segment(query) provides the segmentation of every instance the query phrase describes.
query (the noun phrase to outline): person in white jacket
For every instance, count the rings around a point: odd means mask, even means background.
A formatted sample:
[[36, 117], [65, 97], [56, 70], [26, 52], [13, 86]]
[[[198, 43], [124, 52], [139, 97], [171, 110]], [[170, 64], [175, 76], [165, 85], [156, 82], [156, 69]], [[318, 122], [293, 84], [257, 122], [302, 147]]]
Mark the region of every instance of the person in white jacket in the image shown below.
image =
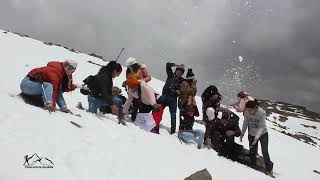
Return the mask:
[[156, 124], [151, 113], [154, 109], [159, 109], [160, 105], [156, 103], [156, 93], [152, 87], [149, 84], [142, 80], [138, 80], [137, 77], [133, 76], [129, 76], [127, 80], [128, 88], [129, 86], [128, 98], [124, 106], [123, 111], [124, 114], [128, 114], [128, 111], [131, 104], [133, 100], [134, 99], [138, 100], [138, 111], [137, 116], [135, 122], [135, 124], [146, 131], [150, 132], [155, 126]]

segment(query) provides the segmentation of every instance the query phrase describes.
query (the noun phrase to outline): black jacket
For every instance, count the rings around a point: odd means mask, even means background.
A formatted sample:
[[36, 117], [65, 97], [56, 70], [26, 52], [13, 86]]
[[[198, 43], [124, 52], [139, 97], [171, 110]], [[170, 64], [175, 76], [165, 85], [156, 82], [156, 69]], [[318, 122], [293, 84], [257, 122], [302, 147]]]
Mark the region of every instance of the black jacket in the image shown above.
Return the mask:
[[219, 92], [217, 87], [213, 85], [211, 85], [207, 87], [204, 91], [201, 96], [202, 100], [202, 101], [206, 101], [210, 99], [212, 96], [217, 94], [217, 95], [221, 96], [221, 94]]
[[183, 78], [178, 76], [173, 72], [172, 67], [175, 66], [175, 63], [169, 63], [169, 61], [166, 65], [167, 79], [165, 84], [163, 88], [162, 94], [165, 95], [171, 96], [178, 97], [178, 94], [177, 90], [178, 92], [181, 82], [182, 84]]
[[[207, 124], [208, 120], [206, 113], [207, 108], [211, 107], [215, 109], [219, 107], [220, 106], [220, 102], [222, 98], [221, 94], [218, 91], [217, 87], [213, 85], [209, 86], [208, 86], [204, 91], [201, 96], [202, 102], [203, 103], [202, 105], [203, 119]], [[215, 95], [218, 95], [218, 98], [215, 100], [211, 100], [211, 97]]]
[[[214, 139], [214, 133], [220, 132], [219, 133], [223, 142], [225, 140], [228, 142], [234, 142], [234, 137], [238, 137], [241, 135], [241, 131], [239, 125], [238, 118], [237, 116], [235, 117], [231, 117], [226, 125], [226, 127], [222, 122], [222, 120], [217, 118], [213, 121], [210, 121], [206, 123], [206, 127], [205, 138], [210, 137], [208, 138]], [[230, 137], [227, 136], [226, 133], [228, 130], [235, 131], [235, 135]]]
[[97, 87], [99, 90], [100, 97], [104, 98], [104, 99], [108, 105], [113, 105], [112, 97], [113, 99], [112, 90], [113, 84], [112, 73], [111, 69], [108, 68], [108, 66], [105, 66], [101, 68], [96, 76], [96, 79]]
[[[193, 129], [193, 125], [195, 121], [195, 118], [193, 117], [197, 116], [195, 117], [199, 116], [199, 112], [197, 106], [191, 105], [186, 105], [182, 107], [180, 111], [180, 121], [179, 130], [191, 130]], [[189, 114], [191, 113], [192, 115]]]

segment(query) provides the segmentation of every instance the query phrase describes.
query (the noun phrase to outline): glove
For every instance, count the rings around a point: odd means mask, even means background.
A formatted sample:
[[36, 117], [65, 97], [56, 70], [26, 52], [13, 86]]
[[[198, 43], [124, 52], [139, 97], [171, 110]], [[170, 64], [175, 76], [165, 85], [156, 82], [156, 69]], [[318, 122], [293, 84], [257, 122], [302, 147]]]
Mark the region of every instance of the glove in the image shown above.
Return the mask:
[[46, 110], [47, 108], [50, 112], [54, 112], [57, 110], [52, 106], [54, 105], [50, 103], [46, 105], [45, 108]]

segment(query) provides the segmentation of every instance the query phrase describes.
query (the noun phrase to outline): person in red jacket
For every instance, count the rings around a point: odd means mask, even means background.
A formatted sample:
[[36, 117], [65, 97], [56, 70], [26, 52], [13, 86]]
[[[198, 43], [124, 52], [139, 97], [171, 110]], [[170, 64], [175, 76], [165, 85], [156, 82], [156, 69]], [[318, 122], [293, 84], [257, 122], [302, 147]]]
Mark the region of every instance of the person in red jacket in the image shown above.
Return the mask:
[[71, 113], [72, 112], [68, 109], [62, 94], [66, 92], [72, 91], [79, 87], [72, 83], [72, 75], [76, 69], [78, 63], [73, 60], [67, 60], [63, 62], [52, 61], [48, 63], [47, 66], [38, 68], [32, 69], [22, 81], [20, 85], [20, 88], [23, 94], [28, 95], [42, 95], [44, 101], [44, 105], [51, 111], [56, 111], [56, 104], [58, 104], [60, 110], [67, 113]]

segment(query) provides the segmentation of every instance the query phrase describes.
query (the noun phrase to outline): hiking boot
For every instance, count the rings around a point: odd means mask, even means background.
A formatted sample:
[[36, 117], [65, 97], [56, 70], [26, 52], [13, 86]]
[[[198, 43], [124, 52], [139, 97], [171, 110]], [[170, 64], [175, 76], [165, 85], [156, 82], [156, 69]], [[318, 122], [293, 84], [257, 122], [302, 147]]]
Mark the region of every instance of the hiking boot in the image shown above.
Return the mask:
[[274, 176], [272, 171], [266, 171], [265, 175], [266, 174], [268, 176], [275, 178], [275, 176]]
[[125, 121], [123, 120], [119, 120], [118, 124], [126, 125]]

